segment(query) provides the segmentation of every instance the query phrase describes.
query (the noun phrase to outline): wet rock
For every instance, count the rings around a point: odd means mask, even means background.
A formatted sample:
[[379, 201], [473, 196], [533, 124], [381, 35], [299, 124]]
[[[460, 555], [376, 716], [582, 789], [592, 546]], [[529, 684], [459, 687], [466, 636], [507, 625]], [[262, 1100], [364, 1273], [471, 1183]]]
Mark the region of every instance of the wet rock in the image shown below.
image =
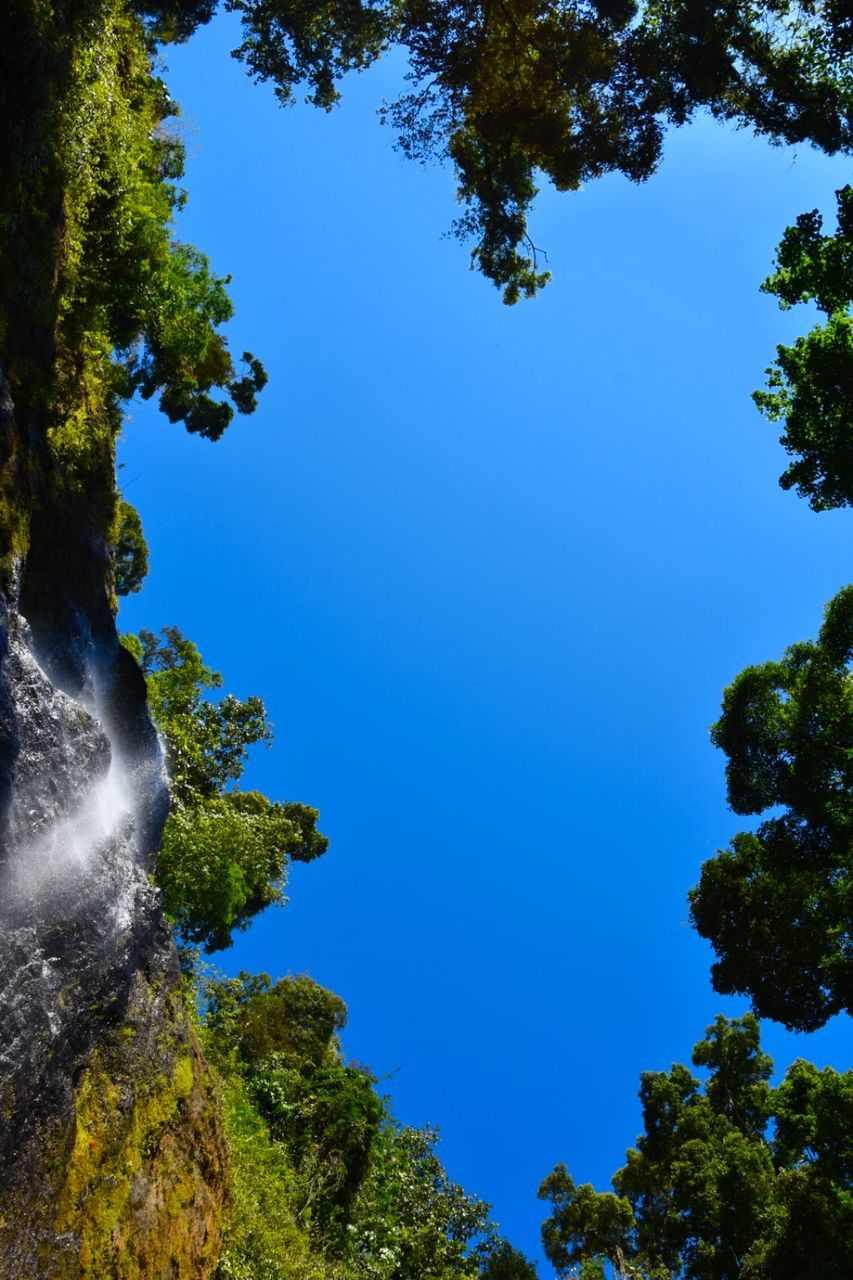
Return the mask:
[[[146, 710], [144, 680], [118, 642], [103, 587], [98, 607], [72, 607], [70, 578], [57, 582], [54, 565], [38, 585], [30, 564], [26, 593], [0, 596], [0, 1179], [0, 1280], [133, 1280], [136, 1276], [204, 1280], [216, 1259], [225, 1182], [223, 1141], [209, 1074], [195, 1046], [187, 1017], [174, 945], [148, 872], [167, 811], [167, 789], [160, 746]], [[32, 617], [21, 612], [26, 598]]]

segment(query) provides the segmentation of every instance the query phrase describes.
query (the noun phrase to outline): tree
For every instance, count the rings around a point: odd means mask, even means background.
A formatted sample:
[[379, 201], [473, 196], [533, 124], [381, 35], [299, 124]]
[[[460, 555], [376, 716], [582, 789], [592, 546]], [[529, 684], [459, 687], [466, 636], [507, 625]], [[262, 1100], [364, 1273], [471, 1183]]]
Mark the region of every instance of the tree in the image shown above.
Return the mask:
[[150, 709], [165, 742], [172, 804], [157, 862], [156, 879], [163, 892], [164, 908], [185, 944], [201, 944], [208, 953], [230, 946], [232, 931], [245, 928], [254, 916], [271, 904], [282, 903], [289, 861], [309, 862], [326, 851], [329, 841], [316, 830], [317, 810], [296, 802], [272, 802], [259, 792], [236, 789], [252, 745], [271, 742], [272, 732], [262, 700], [255, 696], [242, 701], [229, 694], [214, 703], [203, 693], [221, 688], [223, 678], [205, 665], [197, 648], [174, 627], [166, 627], [158, 636], [148, 630], [123, 639], [146, 675]]
[[342, 1280], [535, 1280], [536, 1270], [498, 1235], [486, 1205], [450, 1179], [435, 1151], [439, 1133], [432, 1128], [412, 1129], [396, 1123], [376, 1089], [376, 1079], [367, 1069], [344, 1061], [339, 1036], [346, 1022], [346, 1007], [341, 999], [305, 975], [289, 976], [273, 984], [267, 976], [242, 973], [235, 979], [210, 979], [203, 986], [203, 1033], [207, 1052], [221, 1074], [238, 1080], [265, 1128], [266, 1140], [286, 1155], [286, 1174], [278, 1189], [326, 1262], [322, 1274]]
[[604, 1277], [608, 1264], [621, 1277], [654, 1280], [801, 1280], [805, 1276], [844, 1275], [853, 1268], [853, 1196], [851, 1190], [853, 1139], [853, 1073], [842, 1074], [799, 1061], [790, 1068], [778, 1089], [768, 1085], [773, 1063], [760, 1049], [758, 1019], [750, 1015], [730, 1021], [719, 1016], [693, 1051], [693, 1064], [708, 1072], [703, 1082], [680, 1063], [667, 1072], [644, 1073], [641, 1080], [644, 1131], [613, 1180], [615, 1193], [598, 1193], [588, 1184], [577, 1187], [564, 1165], [556, 1166], [538, 1192], [553, 1208], [542, 1229], [545, 1251], [560, 1276]]
[[794, 226], [788, 228], [777, 251], [776, 272], [764, 282], [763, 291], [776, 295], [783, 310], [811, 300], [828, 318], [791, 346], [779, 345], [775, 364], [767, 370], [769, 390], [754, 393], [755, 402], [771, 421], [783, 421], [786, 427], [780, 441], [795, 460], [779, 480], [784, 489], [795, 488], [818, 511], [853, 505], [853, 316], [849, 313], [853, 302], [853, 186], [837, 190], [838, 224], [834, 235], [822, 234], [823, 221], [817, 210], [801, 215]]
[[444, 4], [413, 0], [398, 7], [400, 38], [410, 51], [414, 88], [389, 110], [406, 154], [447, 154], [455, 165], [465, 211], [456, 226], [461, 235], [475, 238], [474, 260], [511, 303], [536, 291], [548, 278], [526, 227], [540, 172], [559, 190], [572, 190], [602, 174], [617, 170], [636, 182], [648, 178], [659, 163], [666, 125], [684, 125], [698, 108], [752, 127], [778, 141], [809, 141], [830, 152], [849, 148], [853, 137], [850, 112], [853, 90], [846, 19], [833, 11], [784, 0], [747, 4], [633, 2], [621, 0], [554, 4], [544, 0], [511, 0], [498, 6], [469, 1]]
[[[234, 52], [255, 79], [272, 82], [280, 102], [290, 103], [299, 84], [308, 88], [308, 100], [327, 109], [337, 101], [341, 76], [369, 65], [393, 42], [409, 51], [411, 89], [383, 112], [397, 130], [402, 151], [417, 158], [448, 157], [454, 165], [465, 210], [456, 224], [458, 235], [475, 238], [474, 260], [510, 302], [534, 292], [549, 279], [526, 226], [540, 173], [561, 190], [573, 189], [601, 174], [617, 170], [637, 182], [648, 177], [659, 162], [666, 125], [684, 125], [699, 108], [749, 126], [777, 141], [810, 142], [830, 153], [850, 148], [852, 87], [850, 26], [842, 5], [772, 0], [747, 5], [623, 0], [509, 0], [496, 6], [477, 0], [379, 0], [326, 0], [321, 5], [269, 0], [224, 0], [224, 8], [240, 16], [243, 37]], [[185, 39], [216, 10], [215, 1], [146, 0], [137, 6], [154, 40]]]
[[252, 975], [242, 970], [236, 979], [213, 979], [205, 985], [206, 1025], [214, 1046], [220, 1052], [235, 1051], [239, 1062], [248, 1068], [255, 1068], [274, 1057], [279, 1065], [307, 1076], [322, 1066], [336, 1063], [341, 1055], [338, 1034], [346, 1024], [347, 1008], [340, 998], [305, 975], [289, 976], [273, 984], [267, 974]]
[[698, 886], [690, 892], [691, 919], [702, 936], [711, 940], [718, 958], [711, 971], [717, 991], [750, 995], [757, 1012], [799, 1030], [814, 1030], [839, 1010], [853, 1011], [853, 955], [850, 932], [853, 907], [853, 689], [850, 666], [853, 650], [853, 587], [845, 588], [830, 602], [817, 640], [792, 645], [779, 661], [745, 669], [725, 692], [721, 716], [712, 729], [712, 739], [728, 756], [726, 772], [729, 804], [737, 814], [771, 814], [753, 832], [738, 833], [729, 848], [704, 864]]
[[389, 1118], [378, 1134], [375, 1155], [354, 1208], [350, 1247], [360, 1275], [367, 1280], [420, 1280], [431, 1275], [448, 1280], [475, 1280], [501, 1242], [489, 1217], [489, 1206], [450, 1180], [435, 1150], [439, 1135], [437, 1129], [403, 1127]]
[[14, 416], [0, 460], [0, 558], [25, 555], [37, 528], [73, 530], [84, 546], [114, 546], [116, 513], [115, 448], [122, 425], [122, 404], [134, 395], [157, 399], [167, 418], [208, 439], [217, 440], [236, 414], [252, 413], [267, 374], [249, 351], [235, 362], [222, 329], [233, 314], [225, 277], [215, 273], [204, 254], [176, 238], [175, 217], [187, 198], [179, 186], [185, 151], [172, 120], [178, 111], [157, 71], [156, 39], [184, 36], [215, 9], [215, 3], [166, 1], [136, 6], [132, 0], [12, 0], [0, 7], [0, 364], [14, 404]]
[[481, 1267], [479, 1280], [537, 1280], [537, 1267], [528, 1261], [525, 1256], [503, 1240], [487, 1255]]
[[582, 1280], [604, 1280], [604, 1264], [608, 1263], [615, 1268], [621, 1280], [626, 1274], [625, 1256], [628, 1235], [634, 1221], [631, 1205], [626, 1198], [609, 1193], [597, 1194], [589, 1183], [577, 1188], [565, 1165], [559, 1163], [541, 1185], [538, 1194], [540, 1199], [549, 1199], [553, 1205], [553, 1214], [542, 1226], [542, 1241], [547, 1256], [559, 1275], [571, 1274], [577, 1266]]
[[305, 975], [288, 976], [272, 984], [267, 975], [254, 976], [243, 972], [236, 979], [214, 980], [205, 985], [206, 1023], [211, 1049], [221, 1062], [231, 1060], [248, 1082], [250, 1096], [266, 1121], [272, 1138], [285, 1147], [300, 1184], [294, 1207], [329, 1252], [340, 1252], [346, 1245], [345, 1227], [353, 1200], [363, 1180], [384, 1110], [370, 1073], [343, 1063], [338, 1036], [348, 1016], [344, 1001]]
[[[23, 545], [31, 509], [75, 495], [74, 517], [107, 542], [115, 510], [114, 453], [124, 399], [156, 396], [167, 418], [212, 441], [220, 437], [236, 413], [251, 413], [267, 374], [249, 351], [238, 370], [222, 330], [231, 315], [227, 276], [217, 275], [203, 254], [175, 238], [174, 214], [182, 207], [183, 146], [171, 120], [177, 112], [155, 66], [158, 43], [186, 39], [219, 8], [215, 0], [63, 0], [51, 6], [11, 0], [0, 14], [0, 350], [26, 440], [46, 436], [45, 485], [34, 484], [23, 446], [0, 463], [0, 488], [19, 494], [24, 511], [0, 515], [0, 554]], [[849, 150], [853, 136], [853, 40], [846, 8], [839, 0], [762, 0], [664, 4], [657, 0], [421, 0], [221, 0], [242, 24], [235, 55], [286, 104], [303, 85], [309, 100], [327, 109], [338, 99], [341, 76], [369, 65], [392, 43], [408, 50], [410, 88], [382, 112], [409, 156], [448, 158], [456, 169], [462, 210], [454, 229], [474, 241], [473, 260], [510, 303], [536, 292], [549, 277], [527, 227], [530, 208], [542, 176], [564, 191], [611, 171], [642, 182], [658, 165], [666, 130], [704, 109], [779, 141], [812, 143], [830, 153]], [[835, 347], [846, 335], [834, 318], [827, 330]], [[51, 489], [54, 464], [66, 485]]]
[[294, 802], [276, 803], [257, 792], [232, 791], [194, 807], [175, 807], [168, 818], [157, 860], [156, 880], [162, 891], [164, 908], [184, 944], [202, 945], [207, 954], [231, 946], [233, 931], [247, 928], [253, 918], [270, 905], [284, 905], [288, 865], [292, 861], [308, 862], [325, 852], [329, 841], [316, 831], [317, 810]]
[[215, 702], [205, 697], [205, 692], [222, 689], [222, 676], [205, 665], [196, 646], [175, 627], [164, 627], [158, 635], [148, 630], [124, 637], [124, 645], [133, 653], [146, 677], [149, 705], [159, 729], [164, 735], [172, 799], [180, 806], [193, 806], [215, 798], [241, 777], [251, 746], [272, 743], [272, 732], [262, 700], [254, 695], [243, 701], [229, 694]]
[[306, 83], [311, 101], [328, 108], [339, 97], [336, 83], [344, 72], [366, 66], [394, 41], [409, 51], [411, 89], [382, 112], [397, 130], [402, 151], [415, 158], [448, 157], [456, 169], [464, 212], [455, 225], [458, 235], [475, 239], [474, 261], [510, 303], [534, 293], [548, 278], [527, 227], [540, 173], [566, 191], [607, 172], [618, 171], [640, 182], [658, 166], [666, 125], [684, 125], [699, 108], [752, 127], [776, 141], [810, 142], [831, 153], [851, 147], [853, 87], [849, 22], [842, 5], [775, 0], [747, 4], [606, 0], [508, 0], [496, 6], [476, 0], [409, 0], [371, 4], [337, 0], [311, 6], [279, 0], [226, 0], [226, 8], [241, 15], [244, 39], [235, 51], [256, 79], [273, 81], [280, 101], [291, 102], [297, 84]]
[[122, 498], [119, 502], [116, 517], [117, 528], [114, 546], [114, 574], [116, 595], [122, 596], [138, 592], [141, 588], [148, 571], [148, 551], [138, 511]]

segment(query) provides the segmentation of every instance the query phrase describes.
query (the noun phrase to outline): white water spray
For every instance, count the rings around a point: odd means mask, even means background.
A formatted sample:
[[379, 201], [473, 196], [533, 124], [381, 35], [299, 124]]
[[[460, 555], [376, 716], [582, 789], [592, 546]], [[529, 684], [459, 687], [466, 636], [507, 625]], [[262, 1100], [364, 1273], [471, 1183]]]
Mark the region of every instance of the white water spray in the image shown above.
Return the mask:
[[105, 855], [114, 842], [132, 823], [133, 805], [124, 773], [113, 759], [106, 775], [97, 781], [76, 808], [18, 844], [10, 871], [11, 889], [32, 896], [49, 887], [59, 885], [71, 872], [84, 872], [99, 854]]
[[[68, 707], [68, 714], [56, 718], [54, 747], [58, 747], [53, 760], [54, 778], [47, 780], [41, 794], [54, 794], [58, 801], [56, 814], [22, 810], [14, 817], [11, 856], [4, 871], [4, 890], [20, 903], [62, 890], [68, 882], [94, 869], [97, 862], [107, 866], [115, 861], [119, 844], [132, 841], [138, 808], [132, 774], [111, 742], [98, 712], [96, 692], [93, 709], [57, 691], [53, 693]], [[99, 733], [108, 738], [110, 754], [109, 766], [104, 773], [105, 753], [99, 748], [92, 750], [92, 738]], [[91, 774], [91, 786], [83, 792], [86, 780], [85, 774]], [[85, 716], [86, 728], [81, 727], [81, 712]], [[88, 686], [97, 690], [97, 682], [93, 679]], [[39, 667], [40, 675], [47, 681], [46, 673]], [[73, 776], [76, 769], [84, 776]]]

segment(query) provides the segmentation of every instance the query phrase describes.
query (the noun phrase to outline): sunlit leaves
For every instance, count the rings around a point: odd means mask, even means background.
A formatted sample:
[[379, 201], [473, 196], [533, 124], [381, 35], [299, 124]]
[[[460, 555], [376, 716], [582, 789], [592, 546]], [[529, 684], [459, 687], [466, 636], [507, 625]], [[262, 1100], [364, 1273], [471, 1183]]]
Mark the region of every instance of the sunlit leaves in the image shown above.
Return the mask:
[[262, 700], [254, 695], [243, 701], [229, 694], [214, 701], [204, 694], [221, 689], [222, 677], [205, 665], [196, 646], [172, 626], [157, 635], [147, 630], [123, 639], [146, 675], [151, 712], [165, 741], [172, 802], [157, 862], [157, 880], [163, 892], [164, 907], [185, 943], [200, 944], [209, 952], [230, 946], [232, 931], [245, 928], [257, 913], [284, 900], [287, 867], [290, 861], [310, 861], [324, 853], [329, 841], [317, 831], [318, 810], [296, 802], [273, 802], [259, 792], [236, 789], [252, 746], [271, 742], [272, 732]]
[[292, 100], [294, 88], [302, 83], [309, 88], [308, 101], [329, 110], [339, 97], [337, 82], [347, 71], [363, 69], [379, 56], [387, 41], [390, 25], [388, 7], [354, 0], [251, 0], [225, 0], [226, 9], [239, 13], [243, 23], [243, 41], [233, 54], [244, 62], [255, 79], [274, 82], [277, 96], [284, 105]]
[[776, 272], [762, 285], [765, 292], [776, 294], [783, 309], [812, 300], [828, 318], [791, 346], [779, 345], [775, 362], [768, 370], [768, 389], [754, 393], [754, 401], [771, 421], [783, 421], [785, 429], [780, 441], [794, 459], [780, 479], [783, 488], [795, 488], [818, 511], [853, 504], [853, 316], [849, 313], [853, 300], [853, 186], [838, 190], [838, 227], [833, 235], [822, 234], [822, 219], [817, 210], [800, 216], [794, 226], [788, 228], [777, 251]]
[[[288, 976], [273, 984], [267, 976], [242, 973], [237, 978], [208, 980], [203, 990], [205, 1045], [221, 1073], [239, 1080], [265, 1126], [264, 1140], [286, 1156], [284, 1167], [265, 1197], [293, 1215], [307, 1234], [329, 1280], [536, 1280], [536, 1269], [498, 1235], [486, 1205], [450, 1179], [436, 1151], [438, 1133], [434, 1128], [409, 1128], [394, 1121], [370, 1071], [344, 1061], [338, 1037], [347, 1017], [344, 1002], [305, 975]], [[235, 1224], [232, 1249], [246, 1258], [258, 1253], [247, 1224]], [[278, 1258], [263, 1259], [271, 1274], [287, 1273], [285, 1255]], [[252, 1176], [237, 1168], [238, 1184]], [[254, 1227], [255, 1237], [268, 1238], [267, 1233]]]

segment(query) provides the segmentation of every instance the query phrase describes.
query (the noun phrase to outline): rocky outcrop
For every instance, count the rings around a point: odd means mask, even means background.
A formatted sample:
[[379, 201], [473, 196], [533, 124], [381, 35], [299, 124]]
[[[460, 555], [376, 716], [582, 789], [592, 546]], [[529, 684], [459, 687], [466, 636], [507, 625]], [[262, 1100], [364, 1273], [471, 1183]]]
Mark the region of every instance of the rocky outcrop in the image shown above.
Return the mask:
[[197, 1050], [184, 1003], [174, 946], [148, 873], [168, 806], [160, 746], [146, 709], [144, 681], [134, 662], [118, 643], [105, 585], [106, 548], [84, 543], [58, 507], [34, 513], [27, 557], [0, 598], [0, 1212], [0, 1280], [124, 1280], [144, 1276], [157, 1280], [204, 1280], [216, 1259], [225, 1182], [223, 1141], [209, 1074]]

